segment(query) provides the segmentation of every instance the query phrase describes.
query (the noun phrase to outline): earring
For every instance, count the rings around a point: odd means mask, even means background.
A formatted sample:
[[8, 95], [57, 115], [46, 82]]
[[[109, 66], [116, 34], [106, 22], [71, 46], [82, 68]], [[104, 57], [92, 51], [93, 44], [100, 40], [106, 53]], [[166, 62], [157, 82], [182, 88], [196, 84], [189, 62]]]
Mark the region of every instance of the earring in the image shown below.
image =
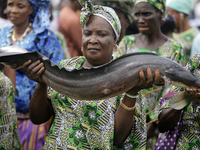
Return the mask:
[[83, 47], [81, 47], [81, 51], [83, 52]]
[[113, 50], [115, 53], [118, 49], [118, 45], [116, 43], [113, 48]]

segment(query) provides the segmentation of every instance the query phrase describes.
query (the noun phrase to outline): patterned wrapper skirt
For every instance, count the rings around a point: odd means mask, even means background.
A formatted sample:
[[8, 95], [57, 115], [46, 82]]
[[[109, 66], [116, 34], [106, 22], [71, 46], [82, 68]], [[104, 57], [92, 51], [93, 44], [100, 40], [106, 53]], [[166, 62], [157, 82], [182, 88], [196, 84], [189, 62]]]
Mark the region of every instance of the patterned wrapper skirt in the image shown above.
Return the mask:
[[47, 122], [40, 125], [36, 125], [32, 123], [30, 119], [19, 119], [18, 122], [19, 131], [21, 147], [22, 150], [41, 150], [43, 147], [45, 141], [45, 137], [46, 137], [49, 125], [49, 123]]

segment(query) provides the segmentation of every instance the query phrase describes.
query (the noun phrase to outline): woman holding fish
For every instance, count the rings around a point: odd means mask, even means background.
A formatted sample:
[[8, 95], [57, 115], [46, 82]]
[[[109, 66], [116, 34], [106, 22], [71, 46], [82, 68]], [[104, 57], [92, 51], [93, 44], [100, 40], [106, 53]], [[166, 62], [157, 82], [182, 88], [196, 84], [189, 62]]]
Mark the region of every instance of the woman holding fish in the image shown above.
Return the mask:
[[[37, 51], [48, 57], [55, 63], [57, 63], [64, 58], [59, 42], [53, 32], [48, 30], [49, 22], [49, 12], [50, 0], [7, 0], [7, 14], [8, 18], [13, 24], [13, 26], [2, 28], [0, 31], [0, 47], [15, 45], [26, 49], [30, 52]], [[25, 73], [22, 69], [12, 70], [5, 66], [4, 69], [4, 73], [11, 78], [14, 85], [16, 84], [15, 88], [16, 92], [15, 101], [20, 133], [20, 141], [22, 145], [22, 149], [39, 149], [43, 147], [44, 141], [44, 137], [46, 134], [48, 125], [44, 124], [39, 126], [34, 124], [30, 121], [29, 110], [29, 106], [30, 98], [34, 90], [36, 83], [28, 78]], [[16, 76], [16, 81], [14, 80]]]
[[[170, 96], [167, 100], [163, 105], [159, 115], [158, 126], [160, 132], [161, 132], [159, 140], [157, 141], [158, 145], [155, 150], [169, 149], [180, 150], [186, 150], [190, 149], [199, 150], [200, 148], [200, 99], [199, 101], [200, 89], [198, 88], [187, 88], [185, 89], [186, 93], [182, 92], [176, 94], [178, 94], [176, 97], [175, 91], [182, 91], [184, 90], [176, 87], [173, 87], [171, 92], [166, 95], [169, 95], [174, 94], [172, 97]], [[195, 75], [200, 78], [200, 71], [199, 66], [200, 58], [200, 54], [195, 54], [189, 61], [186, 67], [187, 69]], [[183, 97], [181, 93], [185, 93], [184, 94]], [[173, 104], [177, 103], [177, 105]]]
[[[165, 0], [134, 0], [134, 19], [137, 26], [140, 32], [135, 35], [129, 35], [124, 37], [119, 45], [119, 49], [115, 52], [114, 57], [116, 58], [125, 54], [135, 52], [146, 52], [155, 53], [162, 56], [173, 60], [181, 64], [183, 60], [182, 49], [181, 45], [172, 39], [168, 38], [161, 33], [160, 26], [161, 21], [166, 15], [166, 4]], [[151, 111], [159, 109], [159, 98], [162, 97], [163, 93], [165, 89], [164, 87], [153, 86], [153, 88], [141, 90], [139, 94], [145, 102], [146, 108], [146, 113], [150, 113], [147, 117], [147, 122], [156, 121], [158, 114]], [[156, 122], [148, 125], [148, 131], [147, 136], [148, 134], [149, 141], [147, 145], [147, 149], [154, 149], [155, 144], [156, 142], [157, 136], [154, 136], [154, 138], [149, 138], [156, 134], [154, 131], [157, 127]], [[144, 59], [140, 61], [145, 61]]]
[[[94, 101], [90, 100], [77, 100], [60, 94], [45, 84], [42, 79], [41, 76], [45, 69], [44, 64], [39, 61], [35, 62], [28, 61], [23, 66], [23, 68], [30, 79], [38, 82], [30, 102], [30, 112], [31, 120], [36, 124], [40, 124], [45, 122], [53, 115], [52, 123], [45, 144], [44, 149], [77, 149], [113, 149], [117, 148], [124, 149], [140, 149], [142, 150], [146, 148], [146, 118], [144, 105], [142, 101], [140, 105], [136, 104], [137, 93], [142, 89], [151, 87], [153, 83], [156, 84], [160, 84], [160, 75], [158, 69], [155, 73], [155, 79], [150, 68], [147, 69], [147, 75], [145, 76], [143, 71], [138, 72], [140, 75], [140, 83], [132, 89], [128, 91], [124, 96], [120, 97], [119, 96], [107, 99]], [[80, 1], [83, 7], [81, 11], [81, 19], [80, 21], [83, 27], [82, 46], [84, 56], [77, 57], [61, 61], [58, 65], [63, 68], [70, 70], [85, 68], [91, 68], [103, 65], [112, 61], [112, 52], [116, 47], [116, 43], [119, 37], [121, 28], [120, 22], [114, 10], [108, 7], [96, 5], [93, 5], [90, 0], [84, 0]]]

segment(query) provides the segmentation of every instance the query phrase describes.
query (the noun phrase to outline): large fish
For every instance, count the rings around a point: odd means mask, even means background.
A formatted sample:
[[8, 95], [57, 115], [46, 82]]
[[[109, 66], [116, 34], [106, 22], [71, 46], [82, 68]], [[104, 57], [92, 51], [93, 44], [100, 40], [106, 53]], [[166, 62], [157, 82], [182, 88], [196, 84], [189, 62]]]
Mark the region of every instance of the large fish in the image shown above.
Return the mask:
[[[37, 60], [40, 60], [44, 62], [46, 68], [42, 76], [43, 81], [48, 85], [58, 92], [68, 97], [81, 100], [98, 100], [108, 98], [119, 95], [127, 91], [139, 83], [139, 71], [142, 70], [146, 71], [147, 68], [151, 68], [153, 72], [158, 69], [159, 69], [161, 75], [167, 77], [172, 83], [181, 87], [196, 87], [200, 88], [200, 79], [193, 75], [188, 71], [175, 62], [152, 53], [134, 53], [125, 55], [114, 60], [110, 63], [99, 67], [89, 69], [85, 68], [70, 71], [59, 67], [51, 62], [49, 59], [38, 52], [34, 52], [30, 53], [26, 52], [16, 52], [21, 48], [12, 46], [8, 47], [1, 48], [0, 52], [0, 62], [11, 67], [16, 68], [20, 67], [23, 63], [30, 59], [33, 62]], [[15, 53], [10, 52], [8, 51], [12, 49], [16, 49]]]

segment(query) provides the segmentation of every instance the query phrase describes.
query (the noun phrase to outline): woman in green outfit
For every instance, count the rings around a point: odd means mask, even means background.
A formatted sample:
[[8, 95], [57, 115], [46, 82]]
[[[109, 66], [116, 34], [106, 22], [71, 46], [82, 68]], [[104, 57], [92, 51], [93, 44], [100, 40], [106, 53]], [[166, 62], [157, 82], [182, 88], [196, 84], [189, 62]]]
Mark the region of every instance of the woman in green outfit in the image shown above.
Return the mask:
[[189, 16], [192, 11], [194, 6], [194, 0], [172, 0], [168, 3], [167, 8], [168, 13], [174, 17], [176, 24], [176, 31], [177, 32], [173, 33], [173, 38], [179, 42], [182, 46], [183, 48], [184, 60], [182, 61], [182, 65], [185, 66], [190, 58], [191, 57], [191, 53], [192, 43], [194, 38], [199, 32], [199, 30], [197, 28], [193, 27], [190, 26], [188, 20], [188, 14]]
[[[128, 53], [137, 52], [148, 52], [155, 53], [162, 56], [173, 60], [181, 64], [183, 57], [181, 52], [183, 47], [178, 43], [172, 39], [168, 38], [161, 33], [160, 26], [161, 21], [165, 16], [165, 0], [135, 0], [134, 9], [134, 19], [137, 26], [140, 32], [139, 34], [125, 36], [122, 40], [119, 45], [119, 49], [114, 53], [114, 57], [116, 58]], [[140, 97], [144, 100], [145, 106], [146, 114], [154, 110], [159, 110], [160, 106], [159, 105], [159, 100], [166, 92], [164, 86], [153, 86], [153, 88], [148, 89], [144, 89], [139, 92]], [[154, 149], [155, 144], [157, 139], [157, 123], [155, 122], [148, 125], [147, 132], [148, 141], [147, 145], [147, 149]], [[158, 116], [157, 111], [147, 114], [147, 122], [151, 122], [156, 121]], [[138, 104], [140, 101], [138, 98]]]
[[[22, 66], [27, 75], [33, 80], [38, 82], [30, 102], [30, 116], [32, 121], [37, 124], [41, 124], [47, 120], [53, 115], [53, 120], [43, 149], [90, 149], [94, 150], [99, 149], [125, 149], [129, 150], [134, 149], [146, 150], [146, 126], [144, 109], [141, 113], [139, 108], [135, 104], [137, 92], [144, 88], [151, 87], [153, 83], [158, 85], [160, 81], [160, 75], [158, 71], [155, 72], [155, 77], [153, 80], [153, 75], [150, 69], [147, 70], [147, 75], [145, 76], [143, 71], [140, 71], [140, 82], [137, 86], [130, 90], [121, 98], [117, 96], [112, 98], [96, 101], [92, 101], [78, 100], [63, 96], [49, 87], [41, 80], [40, 76], [44, 70], [43, 63], [37, 62], [32, 63], [31, 65], [29, 61]], [[70, 70], [84, 68], [90, 68], [102, 65], [108, 63], [112, 60], [112, 52], [116, 47], [116, 43], [119, 37], [121, 27], [119, 19], [113, 9], [106, 7], [92, 4], [90, 0], [83, 0], [81, 3], [83, 7], [81, 14], [81, 19], [80, 21], [83, 27], [82, 46], [84, 56], [77, 57], [61, 61], [58, 65], [62, 67]]]

